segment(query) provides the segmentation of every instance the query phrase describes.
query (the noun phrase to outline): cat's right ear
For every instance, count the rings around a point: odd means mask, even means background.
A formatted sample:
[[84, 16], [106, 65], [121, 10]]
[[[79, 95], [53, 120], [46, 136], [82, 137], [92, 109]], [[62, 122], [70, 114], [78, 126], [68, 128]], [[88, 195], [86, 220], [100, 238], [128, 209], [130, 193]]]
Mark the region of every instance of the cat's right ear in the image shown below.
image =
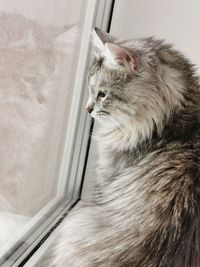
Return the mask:
[[95, 28], [92, 32], [91, 36], [92, 44], [92, 51], [94, 55], [96, 58], [100, 58], [105, 52], [105, 43], [114, 43], [116, 40], [116, 38], [105, 32], [98, 28]]

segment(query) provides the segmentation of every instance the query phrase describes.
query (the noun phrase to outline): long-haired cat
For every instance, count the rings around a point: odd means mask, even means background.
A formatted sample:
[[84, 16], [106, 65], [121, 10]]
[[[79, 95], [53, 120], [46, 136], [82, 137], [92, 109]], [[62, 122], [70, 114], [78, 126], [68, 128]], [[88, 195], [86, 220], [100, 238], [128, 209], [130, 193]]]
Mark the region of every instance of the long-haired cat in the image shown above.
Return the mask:
[[70, 215], [65, 222], [59, 236], [54, 256], [54, 266], [63, 267], [79, 267], [200, 267], [200, 123], [200, 91], [199, 82], [193, 67], [187, 59], [165, 42], [151, 38], [121, 41], [97, 29], [93, 36], [93, 45], [95, 53], [95, 61], [89, 73], [89, 99], [86, 108], [100, 125], [97, 141], [99, 155], [94, 200], [90, 206], [85, 206]]

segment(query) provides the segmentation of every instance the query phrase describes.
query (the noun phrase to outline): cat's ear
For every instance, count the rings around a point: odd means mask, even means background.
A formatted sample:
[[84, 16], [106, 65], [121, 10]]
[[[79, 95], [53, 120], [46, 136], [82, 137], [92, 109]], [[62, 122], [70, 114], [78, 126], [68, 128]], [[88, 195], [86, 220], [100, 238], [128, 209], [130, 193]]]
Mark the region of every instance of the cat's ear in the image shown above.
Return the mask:
[[107, 64], [111, 67], [127, 66], [128, 67], [133, 71], [135, 71], [138, 67], [139, 59], [138, 61], [138, 56], [136, 52], [130, 49], [122, 47], [120, 45], [112, 43], [106, 43], [105, 45], [105, 49], [104, 54]]
[[113, 68], [118, 68], [122, 66], [128, 66], [130, 70], [134, 71], [137, 69], [139, 61], [138, 58], [137, 52], [127, 48], [125, 48], [116, 43], [120, 42], [116, 38], [109, 34], [97, 28], [95, 28], [92, 33], [92, 44], [93, 52], [94, 56], [98, 59], [102, 57], [104, 58], [104, 61], [107, 66]]
[[103, 31], [98, 28], [95, 28], [92, 32], [91, 36], [92, 42], [93, 53], [97, 58], [103, 56], [105, 52], [105, 44], [108, 43], [112, 43], [116, 41], [117, 39], [109, 34]]

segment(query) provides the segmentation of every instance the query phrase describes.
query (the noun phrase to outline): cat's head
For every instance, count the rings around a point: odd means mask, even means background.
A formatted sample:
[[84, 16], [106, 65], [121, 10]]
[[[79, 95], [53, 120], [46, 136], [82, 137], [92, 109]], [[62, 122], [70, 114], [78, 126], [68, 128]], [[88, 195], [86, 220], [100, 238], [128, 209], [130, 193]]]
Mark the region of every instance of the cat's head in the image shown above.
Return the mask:
[[109, 138], [118, 143], [121, 148], [134, 146], [143, 141], [150, 138], [155, 133], [160, 136], [166, 124], [174, 113], [181, 109], [184, 102], [184, 98], [187, 79], [192, 80], [192, 75], [193, 71], [189, 62], [179, 53], [172, 49], [171, 45], [166, 44], [162, 41], [151, 38], [123, 41], [121, 41], [98, 29], [93, 32], [93, 49], [95, 57], [95, 61], [90, 70], [88, 78], [89, 94], [87, 109], [91, 116], [100, 122], [102, 130], [106, 133], [112, 133]]

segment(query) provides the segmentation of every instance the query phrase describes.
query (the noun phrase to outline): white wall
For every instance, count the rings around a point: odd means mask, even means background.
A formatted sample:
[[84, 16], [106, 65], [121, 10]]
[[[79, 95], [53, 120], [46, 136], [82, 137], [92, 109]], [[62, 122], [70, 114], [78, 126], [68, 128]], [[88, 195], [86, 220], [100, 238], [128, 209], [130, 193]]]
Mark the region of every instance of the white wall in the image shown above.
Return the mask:
[[200, 29], [199, 31], [200, 19], [199, 13], [200, 7], [200, 0], [169, 0], [165, 1], [155, 0], [148, 1], [144, 0], [116, 0], [115, 5], [112, 23], [111, 32], [114, 35], [125, 38], [143, 37], [150, 36], [155, 36], [166, 39], [169, 43], [174, 43], [177, 49], [181, 50], [185, 55], [191, 59], [193, 63], [197, 64], [200, 71]]

